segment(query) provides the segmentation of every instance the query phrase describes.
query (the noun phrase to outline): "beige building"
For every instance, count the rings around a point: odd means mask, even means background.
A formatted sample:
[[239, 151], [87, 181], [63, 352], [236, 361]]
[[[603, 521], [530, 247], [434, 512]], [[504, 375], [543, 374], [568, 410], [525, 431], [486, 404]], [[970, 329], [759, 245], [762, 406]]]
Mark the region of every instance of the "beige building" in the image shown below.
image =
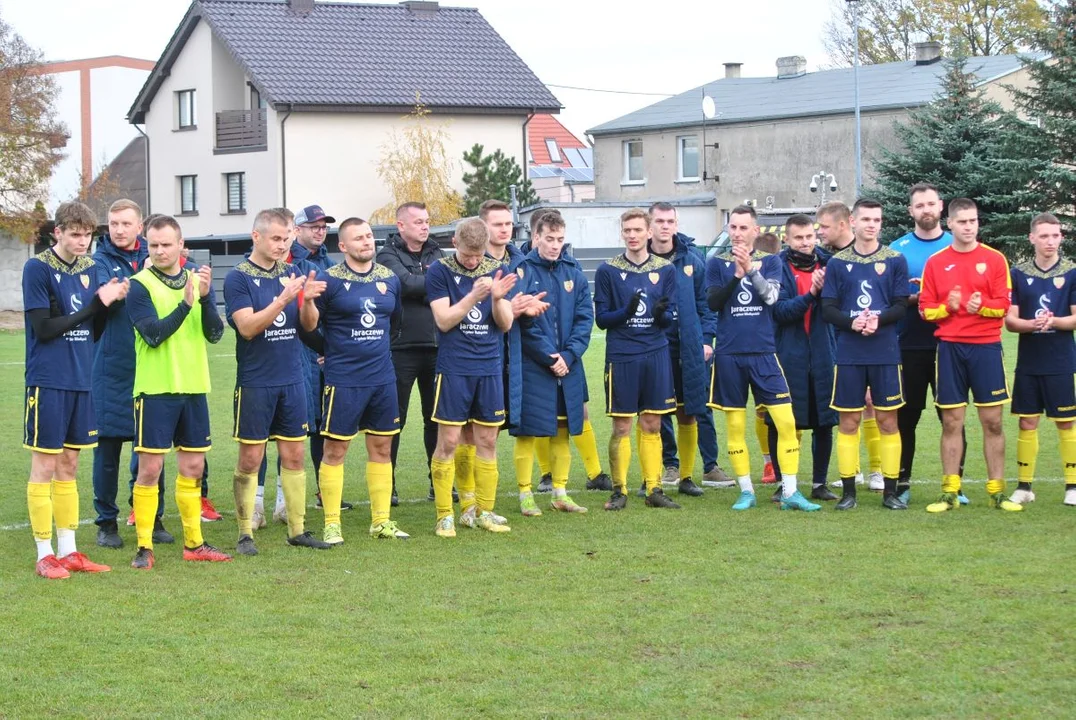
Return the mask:
[[[780, 207], [812, 207], [820, 204], [823, 193], [810, 191], [813, 178], [828, 200], [855, 201], [854, 102], [853, 69], [847, 68], [807, 73], [804, 57], [779, 58], [775, 77], [743, 78], [738, 64], [726, 63], [726, 77], [590, 129], [593, 138], [596, 197], [597, 201], [638, 201], [710, 194], [716, 198], [715, 232], [729, 209], [745, 201]], [[860, 67], [861, 129], [864, 185], [869, 185], [878, 149], [895, 144], [894, 123], [907, 117], [910, 110], [931, 102], [940, 87], [946, 69], [934, 42], [918, 46], [919, 60]], [[967, 65], [989, 97], [1012, 106], [1004, 85], [1027, 86], [1028, 78], [1017, 55], [971, 58]], [[713, 98], [713, 117], [705, 118], [704, 97]]]
[[[352, 215], [367, 216], [393, 199], [376, 173], [385, 145], [410, 122], [406, 117], [418, 96], [431, 112], [426, 121], [445, 130], [454, 186], [462, 193], [462, 153], [478, 142], [491, 151], [499, 148], [525, 166], [527, 120], [537, 112], [559, 112], [560, 103], [476, 10], [413, 0], [395, 5], [325, 4], [304, 0], [270, 3], [257, 0], [194, 0], [129, 112], [128, 121], [144, 126], [148, 141], [149, 209], [179, 217], [187, 237], [249, 232], [254, 213], [263, 207], [319, 204], [339, 219]], [[507, 82], [489, 83], [491, 67]]]

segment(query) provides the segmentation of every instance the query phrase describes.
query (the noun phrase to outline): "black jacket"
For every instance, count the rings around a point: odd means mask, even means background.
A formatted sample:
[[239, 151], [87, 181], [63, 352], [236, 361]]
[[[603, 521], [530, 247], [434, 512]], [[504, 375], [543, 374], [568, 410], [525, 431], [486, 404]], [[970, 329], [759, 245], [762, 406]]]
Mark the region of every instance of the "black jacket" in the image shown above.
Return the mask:
[[403, 239], [396, 233], [388, 237], [384, 246], [377, 255], [376, 262], [392, 270], [400, 278], [402, 297], [402, 311], [394, 320], [391, 327], [391, 350], [437, 348], [437, 328], [427, 299], [425, 287], [425, 273], [431, 264], [445, 255], [435, 241], [427, 239], [417, 256], [409, 252]]

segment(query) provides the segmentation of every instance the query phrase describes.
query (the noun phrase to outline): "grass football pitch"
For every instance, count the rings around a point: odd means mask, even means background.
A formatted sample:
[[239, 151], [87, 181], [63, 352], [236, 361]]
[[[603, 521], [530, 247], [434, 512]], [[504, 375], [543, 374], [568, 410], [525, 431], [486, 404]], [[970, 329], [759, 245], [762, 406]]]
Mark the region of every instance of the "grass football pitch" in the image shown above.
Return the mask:
[[[326, 553], [288, 547], [280, 524], [256, 532], [261, 555], [224, 564], [183, 563], [178, 545], [159, 547], [153, 572], [132, 571], [134, 528], [120, 528], [127, 545], [117, 552], [96, 548], [89, 452], [80, 461], [81, 549], [113, 572], [49, 583], [33, 575], [34, 550], [24, 501], [30, 454], [21, 449], [23, 335], [0, 333], [0, 399], [3, 482], [0, 502], [0, 717], [82, 716], [237, 717], [464, 717], [472, 715], [535, 717], [1019, 717], [1071, 717], [1076, 683], [1074, 508], [1064, 508], [1055, 430], [1043, 426], [1036, 502], [1020, 515], [987, 509], [980, 434], [973, 418], [968, 430], [967, 509], [935, 517], [922, 510], [939, 490], [938, 423], [927, 413], [920, 428], [912, 506], [908, 512], [883, 511], [879, 496], [862, 491], [858, 511], [782, 512], [767, 502], [747, 513], [730, 512], [736, 490], [708, 490], [703, 498], [682, 498], [683, 511], [651, 510], [632, 494], [625, 513], [602, 512], [604, 494], [584, 491], [582, 463], [574, 456], [570, 489], [589, 515], [523, 518], [519, 514], [508, 437], [499, 442], [501, 485], [497, 508], [511, 521], [512, 534], [497, 536], [460, 527], [456, 541], [436, 539], [417, 420], [405, 429], [398, 477], [402, 502], [393, 515], [414, 538], [406, 542], [371, 541], [361, 442], [348, 458], [344, 497], [359, 504], [342, 518], [346, 544]], [[226, 519], [203, 527], [207, 541], [231, 552], [236, 540], [231, 483], [236, 451], [230, 436], [234, 334], [229, 331], [213, 355], [211, 496]], [[601, 366], [605, 343], [598, 332], [586, 357], [593, 417], [604, 465], [609, 423], [602, 415]], [[182, 540], [171, 489], [175, 461], [170, 459], [166, 525]], [[1010, 490], [1014, 488], [1016, 423], [1007, 416]], [[307, 527], [321, 532], [311, 471]], [[756, 479], [761, 469], [754, 437], [749, 439]], [[628, 485], [640, 484], [636, 457]], [[760, 500], [768, 497], [772, 486], [758, 486]], [[420, 418], [416, 391], [410, 417]], [[1010, 370], [1016, 347], [1007, 339]]]

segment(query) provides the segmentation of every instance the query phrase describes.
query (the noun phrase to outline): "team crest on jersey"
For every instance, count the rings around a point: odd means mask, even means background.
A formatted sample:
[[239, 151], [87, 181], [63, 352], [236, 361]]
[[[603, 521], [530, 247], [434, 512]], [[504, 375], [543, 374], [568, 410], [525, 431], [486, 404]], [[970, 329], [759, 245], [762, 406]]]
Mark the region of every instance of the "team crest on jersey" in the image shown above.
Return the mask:
[[457, 275], [458, 276], [454, 276], [454, 280], [457, 285], [459, 285], [461, 280], [461, 277]]
[[286, 278], [282, 276], [278, 278], [280, 283], [283, 287], [287, 285], [287, 278]]
[[1027, 278], [1026, 281], [1029, 286], [1033, 283], [1033, 278]]
[[878, 262], [874, 264], [874, 268], [876, 272], [879, 276], [883, 275], [886, 269], [886, 264], [883, 262]]
[[977, 263], [975, 267], [977, 273], [981, 275], [984, 274], [987, 268], [987, 263]]
[[753, 261], [750, 266], [751, 270], [758, 271], [760, 270], [762, 266], [762, 262], [760, 261]]
[[1054, 277], [1053, 282], [1055, 288], [1060, 289], [1064, 286], [1066, 280], [1062, 277]]
[[379, 292], [383, 295], [387, 292], [387, 285], [383, 282], [379, 281], [375, 283], [375, 286]]
[[80, 281], [84, 289], [88, 289], [89, 285], [89, 279], [88, 275], [82, 274], [80, 277]]
[[853, 266], [851, 263], [847, 263], [846, 266], [847, 271], [851, 272]]
[[525, 274], [524, 272], [524, 268], [521, 266], [516, 269], [517, 276], [521, 279], [523, 279]]
[[685, 275], [689, 277], [693, 276], [693, 266], [691, 265], [685, 265], [683, 269]]
[[59, 283], [61, 277], [59, 273], [55, 273], [54, 276], [56, 282]]
[[344, 282], [343, 284], [345, 288], [346, 292], [350, 290], [351, 283], [349, 282]]
[[564, 281], [563, 286], [566, 292], [571, 293], [574, 287], [574, 282], [570, 279]]
[[620, 275], [622, 281], [626, 281], [626, 272], [621, 272]]
[[656, 285], [660, 279], [660, 275], [656, 272], [648, 273], [648, 277], [652, 284]]
[[253, 278], [253, 280], [254, 284], [258, 287], [260, 287], [260, 279], [256, 278]]
[[726, 261], [725, 264], [726, 268], [730, 267], [731, 263], [728, 261]]

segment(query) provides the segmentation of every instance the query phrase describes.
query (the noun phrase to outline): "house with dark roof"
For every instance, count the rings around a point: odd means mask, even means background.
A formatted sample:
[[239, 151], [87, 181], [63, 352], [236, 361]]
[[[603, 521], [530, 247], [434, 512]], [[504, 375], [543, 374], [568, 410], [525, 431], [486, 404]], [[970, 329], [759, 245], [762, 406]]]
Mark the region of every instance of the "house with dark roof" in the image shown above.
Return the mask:
[[534, 116], [528, 124], [528, 146], [527, 151], [528, 177], [536, 193], [543, 201], [556, 202], [581, 202], [594, 200], [593, 154], [590, 147], [571, 132], [551, 114], [539, 114]]
[[[599, 201], [636, 201], [643, 203], [651, 199], [712, 194], [717, 198], [716, 231], [728, 210], [747, 200], [775, 207], [813, 207], [819, 205], [822, 193], [811, 191], [812, 178], [823, 172], [827, 200], [855, 201], [854, 76], [851, 67], [806, 73], [806, 61], [801, 55], [778, 59], [776, 77], [741, 77], [739, 63], [726, 63], [724, 77], [597, 126], [587, 132], [593, 138], [596, 196]], [[859, 70], [864, 185], [870, 184], [874, 159], [880, 148], [895, 145], [894, 123], [905, 119], [910, 111], [931, 102], [939, 92], [946, 69], [937, 43], [920, 43], [916, 60], [863, 66]], [[986, 96], [1012, 108], [1006, 85], [1025, 87], [1030, 81], [1018, 55], [969, 58], [966, 68], [975, 75]], [[705, 97], [713, 98], [712, 113], [703, 113]], [[828, 174], [833, 176], [837, 189], [829, 193]]]
[[540, 113], [558, 113], [561, 104], [475, 8], [443, 7], [437, 2], [410, 0], [396, 4], [364, 4], [302, 0], [193, 0], [129, 111], [128, 121], [144, 127], [148, 140], [149, 210], [178, 216], [188, 237], [248, 232], [255, 212], [267, 206], [302, 207], [316, 202], [335, 217], [366, 216], [393, 199], [376, 172], [391, 135], [404, 129], [417, 98], [431, 111], [426, 120], [446, 131], [446, 155], [453, 165], [453, 181], [462, 192], [462, 153], [476, 143], [503, 151], [525, 166], [528, 120]]

